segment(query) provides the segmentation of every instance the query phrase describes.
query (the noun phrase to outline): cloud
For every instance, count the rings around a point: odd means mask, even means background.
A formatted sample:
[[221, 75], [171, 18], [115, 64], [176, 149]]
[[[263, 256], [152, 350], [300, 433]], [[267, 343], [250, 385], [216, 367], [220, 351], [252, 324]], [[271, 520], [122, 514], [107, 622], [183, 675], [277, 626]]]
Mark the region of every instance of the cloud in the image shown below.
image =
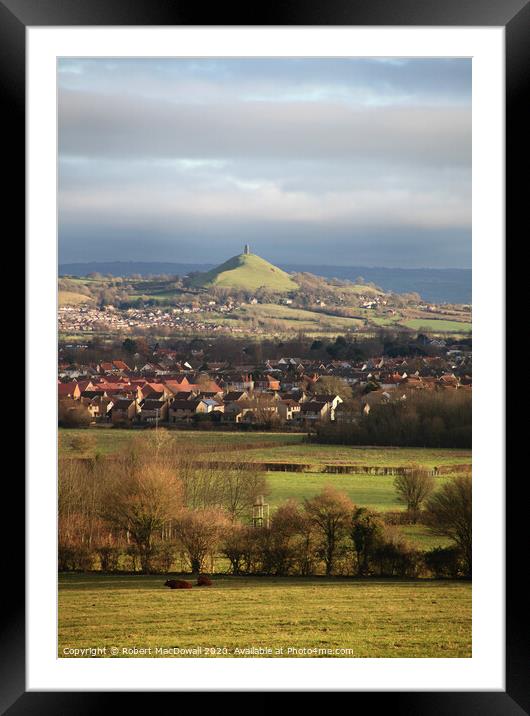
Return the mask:
[[59, 138], [61, 155], [132, 158], [147, 157], [219, 158], [336, 159], [351, 161], [367, 158], [413, 163], [468, 164], [470, 159], [471, 116], [468, 108], [425, 108], [353, 109], [339, 104], [295, 102], [291, 103], [247, 102], [235, 107], [228, 104], [212, 103], [206, 112], [201, 106], [157, 101], [147, 102], [138, 97], [109, 97], [63, 90], [59, 100]]
[[326, 258], [332, 237], [337, 250], [349, 256], [348, 240], [374, 265], [397, 265], [396, 260], [431, 265], [457, 266], [470, 261], [471, 183], [471, 61], [380, 59], [368, 60], [64, 60], [59, 63], [59, 191], [60, 253], [63, 260], [72, 260], [84, 246], [86, 260], [123, 255], [123, 236], [134, 237], [134, 249], [161, 260], [176, 250], [215, 253], [221, 245], [243, 244], [248, 235], [260, 239], [264, 227], [283, 238], [277, 245], [271, 235], [268, 245], [287, 255], [310, 251], [317, 262]]

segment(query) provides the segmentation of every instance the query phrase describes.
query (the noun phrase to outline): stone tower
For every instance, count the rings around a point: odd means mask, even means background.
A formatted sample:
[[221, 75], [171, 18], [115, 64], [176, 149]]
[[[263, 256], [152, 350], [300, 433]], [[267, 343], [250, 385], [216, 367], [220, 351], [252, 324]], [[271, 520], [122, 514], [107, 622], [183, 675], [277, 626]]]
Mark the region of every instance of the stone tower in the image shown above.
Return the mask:
[[244, 250], [244, 254], [246, 255], [250, 254], [250, 249], [249, 244], [245, 244]]

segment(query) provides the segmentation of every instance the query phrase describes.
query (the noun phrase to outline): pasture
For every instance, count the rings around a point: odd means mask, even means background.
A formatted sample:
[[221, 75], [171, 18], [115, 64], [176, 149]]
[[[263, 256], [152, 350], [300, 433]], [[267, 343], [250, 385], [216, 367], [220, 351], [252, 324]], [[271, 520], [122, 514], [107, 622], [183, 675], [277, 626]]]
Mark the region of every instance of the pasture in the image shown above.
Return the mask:
[[[58, 657], [72, 656], [64, 650], [106, 646], [107, 653], [99, 656], [112, 656], [110, 649], [118, 649], [118, 657], [155, 656], [191, 656], [174, 649], [198, 649], [197, 657], [244, 657], [253, 654], [244, 650], [261, 647], [273, 649], [269, 657], [313, 656], [389, 658], [471, 658], [471, 583], [450, 581], [319, 578], [266, 578], [214, 577], [214, 586], [187, 590], [169, 590], [163, 586], [166, 576], [113, 575], [95, 574], [59, 574], [59, 612]], [[326, 653], [288, 653], [288, 648], [332, 650]], [[121, 651], [132, 647], [153, 650], [147, 654]], [[156, 654], [157, 648], [170, 650]]]
[[[251, 465], [282, 467], [281, 472], [270, 469], [267, 473], [268, 492], [267, 499], [272, 511], [280, 504], [290, 499], [300, 502], [317, 494], [328, 484], [346, 493], [355, 504], [382, 512], [403, 510], [406, 506], [398, 501], [391, 474], [334, 474], [328, 471], [339, 465], [355, 469], [373, 468], [378, 471], [417, 464], [430, 469], [436, 467], [446, 469], [448, 473], [435, 479], [440, 487], [449, 477], [471, 464], [471, 451], [463, 450], [420, 448], [379, 448], [312, 444], [304, 441], [306, 436], [299, 433], [266, 433], [214, 432], [186, 430], [171, 430], [169, 434], [185, 452], [193, 454], [199, 460], [213, 459], [218, 462], [238, 460]], [[129, 441], [146, 433], [142, 431], [110, 428], [97, 428], [86, 430], [60, 430], [60, 454], [67, 456], [89, 457], [97, 454], [110, 455], [124, 449]], [[424, 527], [417, 525], [398, 528], [410, 543], [421, 549], [448, 545], [448, 539], [433, 535]], [[78, 436], [89, 436], [91, 444], [82, 450], [72, 448], [72, 439]]]
[[[331, 464], [375, 467], [401, 467], [415, 464], [430, 468], [471, 464], [471, 450], [451, 449], [379, 447], [360, 447], [344, 445], [326, 445], [306, 442], [306, 435], [301, 433], [245, 432], [182, 430], [171, 430], [168, 436], [182, 446], [182, 451], [190, 451], [194, 454], [206, 452], [217, 460], [233, 459], [233, 451], [237, 451], [238, 458], [247, 462], [267, 462], [309, 464], [317, 467]], [[100, 427], [92, 429], [59, 429], [62, 455], [78, 454], [70, 445], [71, 438], [81, 435], [90, 437], [93, 443], [81, 456], [90, 456], [96, 453], [111, 454], [125, 447], [128, 441], [145, 433], [141, 430]]]

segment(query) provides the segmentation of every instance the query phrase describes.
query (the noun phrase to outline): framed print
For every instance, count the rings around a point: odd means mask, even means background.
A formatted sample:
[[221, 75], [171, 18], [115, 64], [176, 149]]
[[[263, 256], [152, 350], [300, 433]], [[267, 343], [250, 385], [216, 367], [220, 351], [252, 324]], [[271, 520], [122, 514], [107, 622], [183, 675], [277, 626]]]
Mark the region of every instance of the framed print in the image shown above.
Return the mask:
[[505, 239], [519, 231], [523, 188], [514, 175], [523, 165], [523, 78], [528, 71], [528, 3], [439, 5], [412, 2], [257, 9], [253, 15], [206, 14], [157, 2], [71, 3], [4, 0], [0, 5], [2, 77], [11, 160], [8, 205], [25, 211], [28, 316], [26, 382], [27, 469], [25, 489], [25, 552], [14, 538], [8, 606], [3, 618], [3, 708], [10, 713], [103, 709], [112, 692], [354, 691], [408, 713], [525, 713], [528, 701], [519, 555], [523, 506], [506, 479], [505, 408]]

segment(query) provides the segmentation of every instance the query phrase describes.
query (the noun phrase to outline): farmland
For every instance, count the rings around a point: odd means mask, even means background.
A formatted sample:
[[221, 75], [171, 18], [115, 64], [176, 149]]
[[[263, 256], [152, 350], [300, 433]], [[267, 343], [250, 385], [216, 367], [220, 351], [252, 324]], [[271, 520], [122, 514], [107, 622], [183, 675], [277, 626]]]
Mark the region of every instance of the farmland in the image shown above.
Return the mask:
[[[190, 656], [170, 650], [181, 649], [201, 649], [197, 656], [242, 657], [253, 655], [245, 649], [260, 648], [283, 649], [283, 654], [273, 652], [270, 656], [322, 656], [386, 658], [471, 658], [471, 584], [467, 582], [412, 580], [297, 578], [254, 578], [218, 577], [211, 588], [174, 591], [164, 588], [164, 578], [159, 576], [84, 574], [60, 574], [59, 579], [59, 656], [69, 656], [63, 650], [91, 647], [106, 647], [108, 657], [112, 647], [119, 650], [118, 657], [143, 655], [121, 649], [151, 649], [147, 656]], [[288, 654], [288, 647], [332, 650], [332, 654]], [[169, 649], [167, 653], [156, 653], [156, 648]], [[221, 652], [206, 653], [213, 648]]]
[[[464, 450], [407, 448], [361, 448], [350, 446], [331, 446], [307, 443], [302, 433], [256, 433], [179, 431], [170, 431], [170, 439], [175, 440], [187, 453], [196, 455], [198, 460], [214, 459], [219, 462], [238, 460], [250, 466], [291, 466], [291, 470], [267, 470], [267, 480], [269, 491], [267, 498], [271, 509], [290, 499], [300, 502], [315, 495], [327, 484], [346, 493], [355, 504], [379, 511], [404, 510], [404, 504], [398, 501], [391, 474], [335, 474], [324, 471], [340, 466], [360, 471], [372, 468], [376, 473], [389, 469], [418, 465], [431, 469], [435, 467], [444, 468], [447, 472], [436, 478], [438, 486], [471, 464], [471, 451]], [[102, 428], [91, 430], [60, 430], [61, 455], [87, 457], [97, 454], [110, 455], [124, 449], [128, 443], [138, 435], [138, 431], [112, 428]], [[426, 529], [420, 530], [419, 526], [399, 527], [406, 538], [421, 549], [447, 544], [447, 539], [430, 534]], [[88, 447], [79, 453], [72, 446], [79, 435], [92, 437]]]

